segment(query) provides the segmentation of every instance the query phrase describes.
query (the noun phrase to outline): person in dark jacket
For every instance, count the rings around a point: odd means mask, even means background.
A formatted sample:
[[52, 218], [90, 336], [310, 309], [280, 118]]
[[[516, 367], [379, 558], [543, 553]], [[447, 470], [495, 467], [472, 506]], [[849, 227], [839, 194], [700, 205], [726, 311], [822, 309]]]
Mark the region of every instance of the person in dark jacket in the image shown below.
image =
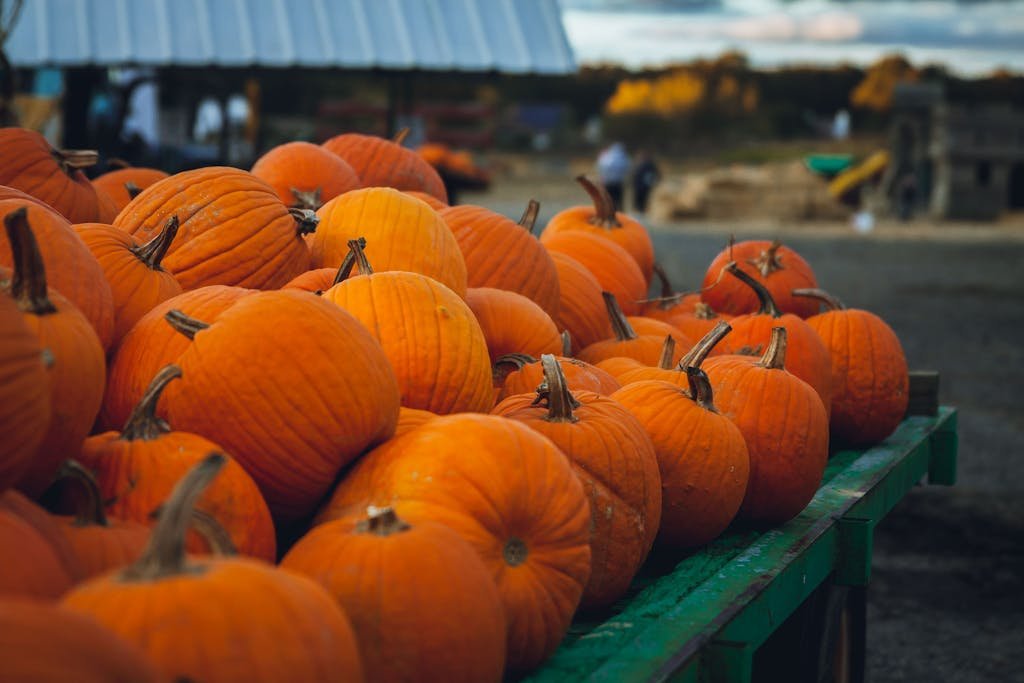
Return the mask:
[[633, 192], [633, 204], [635, 211], [642, 214], [646, 213], [650, 194], [661, 178], [660, 171], [649, 152], [640, 151], [637, 162], [633, 170], [632, 178]]

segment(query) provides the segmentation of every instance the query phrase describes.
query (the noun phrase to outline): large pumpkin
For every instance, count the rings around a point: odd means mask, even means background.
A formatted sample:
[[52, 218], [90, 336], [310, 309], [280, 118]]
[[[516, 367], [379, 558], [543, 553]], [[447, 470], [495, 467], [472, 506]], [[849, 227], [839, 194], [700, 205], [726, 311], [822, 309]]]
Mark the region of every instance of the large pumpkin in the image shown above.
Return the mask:
[[627, 315], [638, 315], [642, 312], [647, 292], [647, 285], [642, 272], [629, 254], [620, 246], [613, 242], [585, 232], [575, 231], [567, 231], [551, 234], [542, 234], [541, 243], [550, 251], [564, 254], [576, 260], [594, 276], [603, 291], [607, 291], [614, 294]]
[[186, 291], [214, 283], [270, 290], [279, 287], [310, 267], [309, 250], [301, 236], [316, 229], [317, 220], [313, 212], [286, 207], [269, 185], [248, 172], [228, 167], [209, 167], [176, 174], [154, 184], [129, 203], [113, 223], [145, 243], [161, 232], [170, 216], [177, 216], [180, 223], [178, 236], [169, 249], [163, 263]]
[[792, 289], [817, 287], [815, 276], [809, 264], [795, 251], [776, 240], [772, 242], [757, 240], [752, 240], [730, 244], [714, 258], [704, 277], [701, 298], [715, 310], [733, 315], [757, 312], [760, 303], [755, 293], [737, 281], [730, 278], [723, 270], [732, 262], [745, 273], [759, 282], [767, 288], [781, 311], [805, 318], [818, 312], [815, 302], [792, 296]]
[[545, 353], [558, 353], [562, 345], [562, 339], [555, 324], [545, 311], [532, 300], [516, 292], [488, 287], [468, 288], [465, 299], [480, 325], [486, 341], [492, 365], [502, 355], [517, 353], [539, 356]]
[[0, 555], [5, 559], [0, 564], [0, 596], [17, 596], [42, 600], [55, 600], [81, 578], [81, 569], [73, 549], [61, 532], [56, 519], [15, 489], [0, 493]]
[[133, 199], [144, 190], [159, 181], [167, 178], [169, 174], [158, 169], [139, 167], [128, 167], [114, 170], [103, 174], [92, 180], [93, 186], [108, 196], [116, 207], [118, 213]]
[[569, 332], [572, 346], [572, 352], [576, 353], [593, 343], [613, 337], [614, 333], [607, 315], [603, 298], [601, 284], [585, 266], [568, 254], [551, 250], [551, 256], [558, 274], [560, 298], [558, 314], [555, 320], [559, 327]]
[[414, 151], [403, 147], [400, 143], [405, 134], [400, 134], [395, 141], [369, 135], [346, 133], [331, 138], [323, 143], [323, 147], [344, 159], [357, 173], [364, 187], [387, 187], [403, 190], [423, 191], [447, 203], [448, 199], [443, 181], [435, 169]]
[[260, 178], [270, 185], [284, 204], [291, 207], [316, 211], [326, 202], [341, 194], [362, 187], [359, 176], [345, 160], [320, 146], [307, 142], [295, 141], [278, 145], [267, 152], [256, 161], [251, 170], [252, 174]]

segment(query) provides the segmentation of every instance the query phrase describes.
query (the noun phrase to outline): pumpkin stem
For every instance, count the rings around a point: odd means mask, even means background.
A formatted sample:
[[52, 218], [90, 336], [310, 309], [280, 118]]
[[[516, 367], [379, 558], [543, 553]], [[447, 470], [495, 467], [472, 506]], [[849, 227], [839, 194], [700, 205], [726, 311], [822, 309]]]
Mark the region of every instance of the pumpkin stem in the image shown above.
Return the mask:
[[289, 213], [296, 222], [297, 228], [297, 233], [300, 237], [307, 234], [314, 233], [320, 220], [316, 213], [310, 209], [298, 208], [288, 208]]
[[757, 259], [749, 259], [747, 262], [758, 270], [763, 277], [767, 277], [772, 273], [784, 268], [777, 252], [782, 245], [778, 239], [775, 239], [767, 249], [762, 251], [760, 255]]
[[[196, 531], [207, 544], [213, 554], [220, 556], [236, 556], [238, 552], [233, 540], [228, 532], [213, 515], [195, 507], [191, 514], [190, 528]], [[150, 513], [150, 519], [159, 520], [167, 504], [161, 504]]]
[[162, 270], [161, 262], [178, 232], [179, 228], [179, 218], [175, 215], [169, 218], [161, 232], [148, 242], [140, 247], [132, 249], [136, 256], [152, 270]]
[[[352, 269], [356, 266], [356, 257], [354, 251], [350, 248], [346, 254], [336, 274], [332, 284], [335, 285], [347, 279], [351, 274]], [[360, 237], [356, 240], [361, 248], [365, 248], [366, 242], [365, 237]]]
[[171, 326], [171, 327], [191, 340], [193, 340], [197, 333], [210, 327], [210, 324], [191, 317], [178, 309], [174, 309], [165, 314], [164, 318]]
[[368, 533], [380, 536], [387, 536], [409, 530], [411, 526], [397, 515], [391, 506], [381, 507], [371, 506], [367, 508], [367, 518], [359, 521], [355, 526], [355, 530], [359, 533]]
[[769, 315], [774, 318], [778, 318], [782, 315], [768, 289], [759, 281], [744, 271], [733, 261], [726, 265], [724, 270], [743, 282], [753, 290], [759, 299], [760, 307], [757, 314], [765, 315]]
[[124, 185], [125, 189], [129, 195], [130, 199], [134, 199], [144, 190], [132, 181], [127, 181]]
[[508, 539], [503, 549], [503, 556], [507, 564], [512, 567], [518, 566], [522, 564], [526, 561], [528, 554], [528, 549], [524, 541], [515, 537]]
[[673, 359], [676, 343], [675, 339], [671, 335], [667, 335], [664, 342], [658, 366], [659, 368], [668, 370], [673, 368]]
[[354, 240], [348, 240], [347, 245], [354, 258], [357, 267], [360, 275], [370, 275], [374, 272], [364, 252], [365, 239], [361, 238]]
[[519, 371], [526, 365], [536, 363], [537, 359], [527, 354], [519, 353], [512, 353], [501, 356], [495, 360], [492, 369], [492, 377], [494, 386], [497, 387], [503, 386], [507, 376], [513, 372]]
[[839, 299], [822, 289], [812, 288], [798, 288], [791, 291], [792, 296], [798, 296], [816, 299], [825, 305], [827, 310], [845, 310], [845, 307]]
[[579, 175], [575, 179], [589, 195], [594, 205], [594, 215], [588, 219], [588, 223], [605, 229], [620, 228], [621, 224], [617, 218], [614, 202], [602, 184], [593, 182], [584, 175]]
[[560, 365], [555, 356], [551, 354], [542, 354], [540, 361], [543, 369], [544, 379], [536, 391], [537, 395], [531, 405], [541, 405], [546, 401], [548, 409], [548, 414], [544, 419], [549, 422], [577, 422], [579, 418], [574, 415], [572, 411], [581, 405], [571, 393]]
[[716, 324], [716, 326], [709, 331], [681, 358], [676, 369], [683, 370], [689, 367], [699, 367], [713, 349], [732, 329], [728, 322], [723, 320]]
[[560, 336], [561, 337], [562, 347], [561, 352], [563, 357], [571, 357], [572, 353], [572, 342], [571, 333], [567, 330], [563, 330]]
[[185, 549], [185, 538], [198, 500], [226, 462], [226, 456], [219, 453], [211, 453], [195, 466], [176, 484], [167, 501], [162, 507], [162, 511], [148, 543], [139, 560], [121, 572], [120, 578], [125, 581], [150, 581], [169, 576], [179, 575], [189, 571]]
[[322, 188], [318, 186], [313, 191], [306, 191], [300, 190], [294, 187], [289, 188], [295, 200], [289, 208], [292, 208], [315, 211], [320, 208], [323, 204], [321, 197], [322, 192]]
[[391, 141], [398, 145], [402, 145], [410, 133], [410, 127], [403, 127], [395, 133]]
[[674, 298], [676, 294], [672, 286], [667, 273], [659, 263], [655, 262], [653, 266], [653, 271], [660, 283], [661, 291], [659, 299], [663, 299], [662, 308], [671, 308], [671, 305], [665, 305], [669, 299]]
[[759, 366], [769, 369], [784, 369], [785, 360], [787, 345], [787, 333], [785, 328], [781, 326], [773, 327], [769, 344], [762, 357], [757, 363]]
[[720, 316], [707, 304], [703, 302], [698, 302], [695, 307], [694, 316], [696, 319], [703, 320], [711, 320]]
[[712, 412], [718, 412], [713, 403], [713, 391], [708, 377], [704, 370], [698, 367], [692, 366], [686, 368], [687, 377], [689, 386], [690, 395], [697, 405]]
[[91, 167], [97, 163], [99, 159], [99, 153], [95, 150], [62, 150], [52, 149], [51, 154], [55, 160], [60, 166], [62, 171], [71, 176], [75, 170]]
[[634, 339], [638, 336], [633, 329], [618, 304], [615, 295], [603, 290], [602, 295], [612, 327], [618, 341], [628, 341]]
[[82, 494], [76, 507], [74, 526], [109, 526], [99, 486], [92, 472], [75, 460], [67, 459], [62, 464], [57, 476], [58, 480], [66, 479], [75, 482]]
[[152, 380], [142, 397], [134, 407], [118, 439], [126, 441], [133, 441], [137, 440], [148, 441], [154, 440], [171, 431], [167, 423], [156, 415], [156, 408], [163, 391], [170, 382], [182, 376], [182, 371], [177, 365], [169, 364], [161, 369]]
[[27, 207], [21, 207], [8, 213], [4, 218], [4, 223], [13, 258], [13, 274], [10, 284], [10, 292], [21, 311], [39, 316], [58, 312], [48, 295], [45, 267], [36, 238], [27, 218]]
[[518, 222], [518, 225], [522, 226], [531, 234], [533, 234], [537, 218], [538, 218], [540, 205], [538, 201], [530, 199], [524, 212]]

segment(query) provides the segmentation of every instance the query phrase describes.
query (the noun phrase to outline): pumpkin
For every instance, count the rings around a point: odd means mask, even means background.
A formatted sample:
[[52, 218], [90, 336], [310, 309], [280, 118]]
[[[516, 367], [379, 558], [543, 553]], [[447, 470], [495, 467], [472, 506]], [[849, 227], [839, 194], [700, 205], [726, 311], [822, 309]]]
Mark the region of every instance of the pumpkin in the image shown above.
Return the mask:
[[451, 290], [435, 280], [417, 273], [396, 271], [374, 273], [358, 242], [353, 239], [349, 246], [355, 253], [360, 274], [345, 280], [324, 293], [323, 299], [343, 308], [361, 322], [381, 345], [398, 379], [402, 405], [441, 414], [469, 411], [485, 412], [493, 405], [492, 373], [486, 340], [480, 326], [468, 305]]
[[832, 435], [840, 441], [853, 446], [871, 446], [881, 441], [894, 431], [905, 415], [909, 398], [909, 380], [907, 362], [898, 337], [881, 318], [870, 312], [857, 309], [846, 309], [840, 301], [819, 289], [797, 289], [792, 294], [823, 302], [828, 310], [807, 319], [808, 324], [818, 333], [829, 353], [831, 361], [831, 402], [830, 427]]
[[357, 238], [365, 238], [367, 254], [377, 271], [407, 271], [426, 275], [449, 287], [460, 296], [464, 296], [467, 285], [466, 263], [451, 231], [438, 214], [422, 202], [390, 188], [373, 187], [350, 192], [327, 203], [318, 212], [320, 227], [308, 240], [311, 250], [313, 267], [339, 267], [348, 253], [348, 241]]
[[[623, 313], [614, 295], [609, 292], [603, 292], [608, 316], [615, 334], [615, 338], [594, 343], [579, 352], [578, 357], [582, 360], [594, 364], [610, 358], [619, 356], [631, 358], [645, 365], [655, 365], [659, 363], [666, 335], [638, 335], [632, 327], [631, 323]], [[672, 358], [674, 363], [682, 354], [682, 348], [689, 345], [688, 340], [680, 339], [679, 350]]]
[[178, 231], [178, 218], [173, 216], [167, 222], [163, 230], [146, 244], [139, 244], [130, 234], [112, 226], [93, 223], [76, 225], [74, 229], [101, 266], [112, 293], [114, 308], [114, 325], [113, 342], [115, 346], [141, 317], [159, 303], [182, 293], [182, 287], [173, 276], [162, 268], [161, 262]]
[[696, 292], [676, 292], [672, 285], [667, 273], [659, 263], [653, 263], [653, 273], [660, 284], [660, 295], [655, 298], [646, 300], [642, 315], [665, 321], [674, 324], [675, 316], [693, 313], [697, 304], [700, 300], [700, 294]]
[[731, 325], [721, 320], [717, 326], [703, 337], [674, 364], [672, 360], [675, 356], [674, 341], [671, 337], [667, 338], [657, 367], [647, 366], [635, 361], [631, 367], [623, 364], [616, 368], [615, 378], [624, 386], [637, 381], [652, 380], [666, 381], [684, 388], [691, 386], [686, 371], [687, 367], [699, 367], [706, 357], [710, 355], [718, 344], [731, 330]]
[[508, 397], [497, 406], [491, 413], [522, 422], [547, 437], [568, 456], [589, 500], [591, 515], [591, 572], [580, 606], [587, 608], [609, 605], [624, 594], [653, 544], [661, 515], [661, 482], [654, 448], [642, 425], [621, 405], [610, 398], [591, 392], [570, 390], [556, 358], [548, 354], [541, 356], [545, 382], [534, 392]]
[[523, 353], [536, 356], [546, 353], [558, 353], [562, 346], [562, 339], [555, 324], [544, 310], [529, 298], [511, 291], [486, 287], [468, 288], [465, 299], [483, 331], [492, 364], [501, 356], [512, 353]]
[[384, 187], [425, 192], [446, 203], [448, 199], [443, 181], [435, 169], [412, 150], [401, 147], [406, 132], [400, 132], [394, 141], [370, 135], [347, 133], [330, 138], [322, 144], [324, 148], [344, 159], [356, 172], [364, 187]]
[[468, 544], [447, 526], [426, 520], [410, 523], [397, 516], [393, 509], [371, 507], [364, 513], [340, 518], [314, 528], [294, 545], [281, 562], [281, 567], [316, 579], [339, 603], [354, 627], [363, 665], [376, 681], [463, 681], [467, 683], [502, 680], [505, 662], [506, 626], [500, 597], [487, 567]]
[[404, 190], [403, 193], [423, 201], [436, 211], [440, 211], [448, 207], [448, 204], [434, 196], [425, 192], [413, 190]]
[[341, 194], [362, 187], [359, 176], [345, 160], [320, 146], [307, 142], [295, 141], [279, 145], [269, 150], [254, 163], [251, 173], [271, 186], [286, 206], [316, 211], [326, 202]]
[[[221, 450], [219, 445], [196, 434], [172, 429], [156, 415], [157, 404], [164, 390], [171, 381], [181, 376], [180, 367], [169, 365], [157, 373], [121, 430], [94, 435], [85, 440], [78, 460], [95, 475], [107, 513], [124, 520], [131, 520], [151, 526], [156, 523], [154, 513], [167, 498], [176, 482], [208, 453]], [[198, 502], [196, 511], [217, 522], [226, 532], [232, 545], [239, 553], [272, 562], [276, 559], [275, 529], [268, 507], [251, 476], [232, 458], [227, 458], [221, 473]], [[209, 539], [194, 531], [189, 533], [186, 547], [190, 552], [201, 553], [211, 551]]]
[[593, 343], [613, 337], [614, 333], [605, 310], [601, 285], [589, 270], [578, 261], [569, 255], [552, 250], [550, 254], [558, 274], [560, 298], [556, 323], [559, 327], [569, 332], [571, 336], [571, 352], [576, 353]]
[[629, 315], [639, 315], [643, 308], [642, 300], [646, 298], [647, 286], [643, 274], [627, 252], [615, 243], [587, 233], [575, 231], [568, 231], [548, 235], [545, 231], [541, 238], [541, 242], [549, 251], [565, 254], [576, 260], [594, 276], [603, 291], [608, 291], [614, 294], [623, 310]]
[[532, 233], [540, 205], [532, 199], [519, 223], [485, 208], [471, 205], [462, 205], [441, 210], [440, 215], [453, 233], [465, 260], [469, 287], [478, 288], [493, 288], [515, 292], [529, 298], [553, 318], [557, 316], [560, 297], [558, 272], [550, 254], [537, 240]]
[[22, 204], [26, 203], [33, 204], [60, 215], [55, 209], [45, 202], [36, 197], [14, 188], [0, 185], [0, 200], [16, 199], [22, 202]]
[[[320, 295], [329, 288], [349, 277], [355, 266], [355, 257], [353, 252], [349, 250], [339, 267], [315, 268], [298, 276], [284, 285], [281, 289], [296, 289]], [[359, 238], [358, 241], [361, 247], [365, 249], [366, 243], [365, 238]]]
[[547, 243], [547, 238], [557, 234], [583, 232], [601, 237], [614, 243], [623, 248], [635, 262], [643, 276], [645, 285], [651, 281], [654, 261], [653, 245], [649, 234], [644, 226], [638, 221], [621, 212], [617, 212], [613, 201], [603, 185], [591, 181], [582, 175], [575, 178], [591, 198], [593, 206], [579, 206], [566, 209], [554, 215], [548, 223], [541, 237], [542, 242]]
[[130, 202], [115, 219], [114, 225], [143, 241], [150, 241], [160, 232], [171, 216], [177, 216], [180, 222], [178, 237], [171, 245], [163, 261], [164, 267], [174, 275], [184, 290], [217, 284], [263, 289], [278, 288], [310, 267], [309, 250], [301, 236], [316, 229], [317, 217], [308, 210], [290, 209], [283, 204], [270, 186], [246, 171], [227, 167], [208, 167], [176, 174], [156, 183]]
[[92, 618], [143, 650], [167, 678], [218, 682], [299, 680], [304, 681], [364, 680], [355, 640], [348, 620], [324, 589], [310, 579], [277, 569], [258, 560], [230, 557], [187, 557], [184, 551], [185, 535], [194, 504], [225, 461], [215, 453], [200, 463], [176, 486], [142, 556], [126, 569], [81, 584], [63, 598], [64, 607]]
[[0, 289], [9, 291], [43, 350], [51, 407], [51, 419], [45, 435], [32, 460], [18, 481], [18, 487], [32, 497], [40, 495], [50, 483], [68, 453], [77, 453], [89, 432], [99, 410], [104, 390], [105, 364], [104, 352], [97, 335], [87, 319], [68, 301], [47, 287], [46, 271], [34, 233], [27, 220], [28, 212], [25, 207], [5, 214], [4, 223], [7, 239], [13, 250], [14, 270], [8, 283], [0, 273]]
[[139, 167], [126, 167], [107, 172], [93, 179], [92, 183], [95, 188], [108, 196], [116, 208], [116, 212], [120, 212], [128, 203], [144, 190], [159, 181], [169, 177], [167, 173], [158, 169]]
[[437, 520], [453, 529], [478, 552], [498, 585], [508, 626], [507, 662], [513, 670], [529, 670], [552, 654], [565, 634], [590, 573], [589, 506], [582, 487], [565, 455], [547, 438], [515, 421], [488, 415], [462, 414], [439, 417], [363, 456], [338, 486], [316, 519], [322, 523], [368, 505], [393, 506], [400, 515], [414, 523], [421, 519]]
[[685, 369], [690, 391], [660, 380], [643, 380], [626, 385], [612, 396], [640, 422], [653, 442], [661, 477], [662, 495], [661, 524], [656, 545], [663, 548], [686, 549], [704, 545], [724, 532], [737, 513], [743, 500], [750, 474], [750, 460], [743, 435], [735, 424], [716, 410], [709, 380], [701, 369], [692, 366]]
[[105, 393], [98, 423], [99, 431], [120, 430], [145, 392], [151, 380], [163, 366], [176, 362], [189, 345], [189, 340], [169, 326], [164, 317], [169, 310], [179, 310], [187, 315], [209, 322], [214, 321], [221, 313], [243, 297], [257, 291], [243, 288], [214, 285], [193, 290], [171, 298], [156, 306], [139, 320], [121, 341], [110, 362]]
[[733, 356], [719, 356], [705, 360], [704, 367], [715, 389], [717, 408], [738, 426], [746, 442], [750, 459], [750, 479], [738, 516], [751, 524], [764, 527], [782, 524], [801, 512], [818, 489], [828, 456], [828, 418], [819, 396], [811, 386], [786, 370], [787, 328], [778, 326], [773, 328], [770, 342], [761, 359]]
[[[523, 354], [511, 354], [498, 358], [494, 365], [496, 382], [500, 389], [497, 396], [498, 402], [508, 397], [533, 392], [544, 380], [544, 369], [536, 358]], [[581, 360], [562, 356], [556, 358], [568, 388], [572, 391], [586, 391], [608, 396], [620, 388], [620, 384], [613, 376], [597, 367]]]
[[156, 683], [164, 679], [137, 647], [129, 644], [92, 620], [59, 606], [26, 600], [7, 598], [0, 601], [0, 679], [22, 683], [61, 683], [65, 681], [80, 683]]
[[17, 596], [45, 600], [57, 599], [81, 578], [81, 569], [74, 551], [60, 530], [56, 518], [17, 491], [12, 489], [0, 493], [0, 555], [5, 559], [0, 564], [0, 596]]
[[733, 315], [752, 313], [758, 310], [760, 303], [755, 292], [724, 274], [727, 265], [734, 263], [745, 273], [759, 282], [770, 292], [780, 311], [805, 318], [815, 314], [818, 308], [814, 302], [791, 295], [793, 289], [818, 287], [811, 266], [795, 251], [776, 240], [772, 242], [755, 240], [730, 244], [714, 258], [704, 277], [701, 298], [715, 310]]
[[[74, 305], [88, 319], [105, 350], [111, 347], [114, 336], [114, 305], [112, 292], [101, 266], [68, 222], [63, 217], [51, 210], [40, 205], [26, 205], [26, 201], [0, 200], [0, 217], [25, 207], [27, 211], [26, 219], [32, 227], [47, 270], [49, 284]], [[0, 266], [12, 267], [14, 263], [13, 253], [5, 233], [0, 232]]]
[[424, 424], [438, 416], [428, 411], [401, 406], [399, 412], [398, 420], [395, 433], [395, 438]]

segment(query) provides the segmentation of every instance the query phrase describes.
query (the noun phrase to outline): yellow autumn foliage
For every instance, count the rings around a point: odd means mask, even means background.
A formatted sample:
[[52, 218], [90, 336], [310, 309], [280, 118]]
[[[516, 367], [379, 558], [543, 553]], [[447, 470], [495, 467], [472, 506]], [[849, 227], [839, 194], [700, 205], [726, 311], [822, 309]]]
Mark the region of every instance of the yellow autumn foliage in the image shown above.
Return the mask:
[[671, 115], [690, 111], [703, 100], [706, 88], [704, 79], [686, 70], [678, 70], [652, 79], [627, 79], [620, 81], [615, 92], [606, 105], [607, 112], [614, 114], [655, 113], [661, 115]]
[[897, 54], [884, 57], [867, 69], [864, 79], [853, 90], [850, 97], [851, 104], [857, 107], [881, 111], [886, 111], [891, 107], [894, 90], [897, 83], [918, 81], [919, 73], [905, 57]]

